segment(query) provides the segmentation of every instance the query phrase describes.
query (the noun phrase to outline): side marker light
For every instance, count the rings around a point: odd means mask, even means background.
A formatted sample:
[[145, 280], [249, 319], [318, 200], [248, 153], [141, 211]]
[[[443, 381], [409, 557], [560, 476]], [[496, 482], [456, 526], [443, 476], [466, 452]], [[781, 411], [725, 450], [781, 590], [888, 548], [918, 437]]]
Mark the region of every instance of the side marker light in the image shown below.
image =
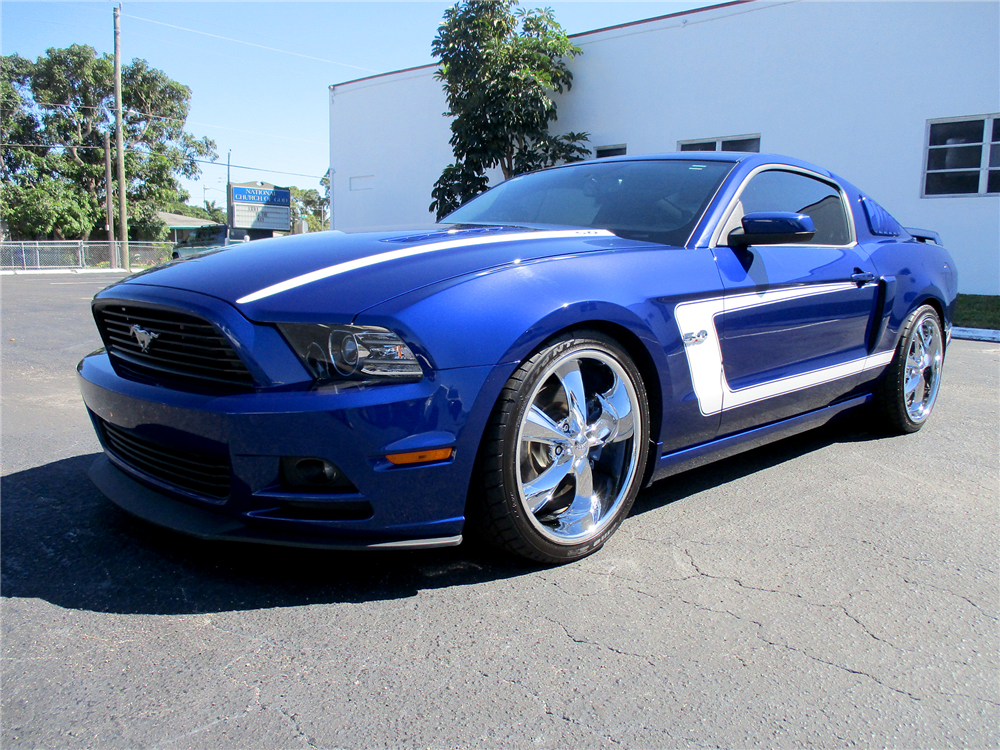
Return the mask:
[[455, 449], [451, 448], [444, 448], [429, 450], [403, 453], [391, 454], [386, 456], [387, 460], [394, 465], [406, 465], [439, 461], [448, 460], [452, 455]]

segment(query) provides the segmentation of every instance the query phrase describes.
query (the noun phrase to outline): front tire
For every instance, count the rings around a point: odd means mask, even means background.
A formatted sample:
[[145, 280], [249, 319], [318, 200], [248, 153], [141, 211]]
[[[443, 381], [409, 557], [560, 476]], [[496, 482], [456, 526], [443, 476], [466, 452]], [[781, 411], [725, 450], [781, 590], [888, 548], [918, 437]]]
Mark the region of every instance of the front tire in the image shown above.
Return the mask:
[[475, 514], [487, 540], [508, 553], [544, 563], [559, 563], [578, 559], [600, 549], [626, 517], [641, 486], [648, 452], [649, 428], [648, 400], [641, 376], [625, 350], [604, 334], [587, 331], [568, 335], [537, 352], [517, 369], [505, 386], [491, 416], [482, 451], [482, 491]]
[[925, 304], [913, 312], [905, 325], [893, 359], [886, 372], [876, 396], [881, 425], [890, 432], [900, 434], [917, 432], [923, 426], [931, 414], [940, 388], [945, 350], [945, 342], [939, 317], [933, 307]]

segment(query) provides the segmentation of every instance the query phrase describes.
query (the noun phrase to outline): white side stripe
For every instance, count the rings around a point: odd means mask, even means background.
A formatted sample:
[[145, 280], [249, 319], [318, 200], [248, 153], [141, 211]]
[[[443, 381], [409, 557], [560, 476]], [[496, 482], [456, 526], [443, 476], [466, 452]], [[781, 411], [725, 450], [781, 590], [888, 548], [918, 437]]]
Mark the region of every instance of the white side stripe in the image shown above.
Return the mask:
[[701, 413], [706, 416], [778, 396], [785, 395], [887, 365], [892, 359], [894, 352], [881, 352], [837, 365], [766, 382], [733, 391], [727, 381], [723, 365], [721, 344], [715, 322], [716, 315], [801, 298], [849, 290], [858, 288], [852, 281], [791, 288], [771, 292], [742, 294], [726, 298], [721, 297], [678, 304], [675, 308], [675, 319], [682, 337], [686, 332], [706, 330], [710, 335], [701, 343], [693, 342], [685, 345], [685, 351], [695, 393]]
[[374, 265], [436, 251], [460, 247], [529, 240], [540, 240], [579, 237], [614, 237], [613, 233], [606, 230], [596, 229], [592, 230], [572, 230], [529, 232], [457, 239], [399, 249], [364, 257], [338, 264], [302, 275], [267, 287], [238, 299], [236, 303], [241, 304], [252, 302], [320, 280], [333, 276]]

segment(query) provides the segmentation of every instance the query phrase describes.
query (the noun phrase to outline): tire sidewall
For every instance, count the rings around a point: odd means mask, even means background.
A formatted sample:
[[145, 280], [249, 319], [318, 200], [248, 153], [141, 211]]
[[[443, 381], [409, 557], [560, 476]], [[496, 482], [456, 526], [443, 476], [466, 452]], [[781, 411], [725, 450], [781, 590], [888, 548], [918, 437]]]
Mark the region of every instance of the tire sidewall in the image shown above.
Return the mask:
[[[880, 401], [887, 426], [903, 433], [912, 433], [921, 429], [930, 418], [940, 389], [940, 382], [936, 385], [937, 391], [931, 404], [931, 409], [919, 422], [911, 418], [906, 403], [905, 381], [907, 356], [919, 326], [928, 318], [934, 321], [941, 344], [942, 368], [946, 349], [942, 324], [936, 310], [932, 306], [924, 304], [913, 311], [907, 320], [898, 344], [891, 367], [884, 381]], [[938, 376], [939, 381], [943, 374], [943, 369]]]
[[[521, 539], [535, 551], [532, 557], [554, 561], [575, 560], [590, 554], [605, 544], [626, 518], [641, 486], [648, 458], [649, 420], [648, 400], [642, 377], [626, 351], [613, 340], [597, 332], [580, 330], [548, 345], [527, 363], [530, 369], [517, 394], [517, 400], [506, 427], [502, 445], [502, 465], [504, 501]], [[554, 542], [541, 534], [527, 516], [518, 489], [517, 455], [520, 425], [531, 402], [531, 398], [545, 373], [554, 362], [576, 352], [597, 349], [612, 357], [628, 376], [635, 391], [638, 403], [639, 424], [633, 448], [637, 453], [637, 461], [629, 487], [615, 515], [596, 536], [583, 542], [562, 544]]]

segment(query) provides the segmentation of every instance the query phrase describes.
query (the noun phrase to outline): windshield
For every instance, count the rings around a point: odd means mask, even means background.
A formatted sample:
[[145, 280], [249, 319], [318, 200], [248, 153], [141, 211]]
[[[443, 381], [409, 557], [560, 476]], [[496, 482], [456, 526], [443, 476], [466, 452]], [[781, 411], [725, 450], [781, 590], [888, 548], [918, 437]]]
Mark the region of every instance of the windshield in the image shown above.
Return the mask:
[[650, 160], [646, 161], [594, 162], [552, 169], [512, 178], [462, 206], [443, 220], [448, 223], [471, 224], [542, 224], [606, 229], [621, 237], [679, 246], [684, 245], [720, 184], [733, 167], [734, 161]]

